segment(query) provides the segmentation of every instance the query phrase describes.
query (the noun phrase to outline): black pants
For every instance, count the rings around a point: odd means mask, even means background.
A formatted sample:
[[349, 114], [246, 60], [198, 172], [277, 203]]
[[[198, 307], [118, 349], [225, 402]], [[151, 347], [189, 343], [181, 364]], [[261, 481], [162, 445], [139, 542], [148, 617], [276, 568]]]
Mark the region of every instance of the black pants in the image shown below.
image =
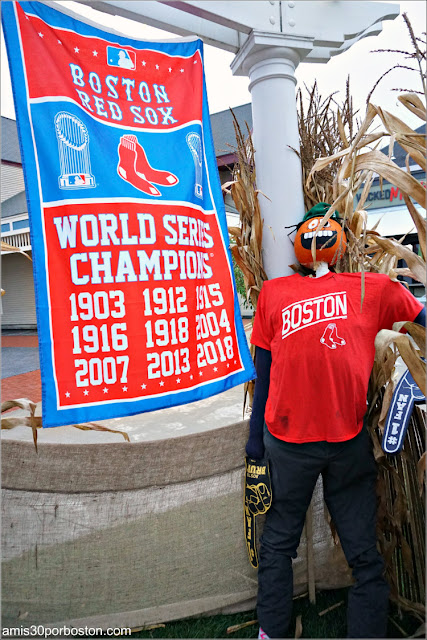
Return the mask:
[[293, 592], [292, 558], [295, 558], [305, 520], [305, 516], [318, 476], [322, 473], [325, 501], [336, 527], [348, 564], [352, 568], [355, 581], [349, 592], [347, 619], [349, 638], [378, 638], [386, 636], [389, 588], [383, 576], [384, 563], [376, 547], [376, 495], [375, 488], [377, 472], [369, 436], [366, 430], [362, 430], [353, 440], [337, 443], [319, 442], [299, 444], [282, 442], [267, 432], [264, 437], [266, 454], [270, 462], [273, 499], [271, 508], [267, 513], [261, 544], [258, 579], [259, 584], [257, 608], [259, 624], [270, 638], [283, 638], [287, 631], [291, 616]]

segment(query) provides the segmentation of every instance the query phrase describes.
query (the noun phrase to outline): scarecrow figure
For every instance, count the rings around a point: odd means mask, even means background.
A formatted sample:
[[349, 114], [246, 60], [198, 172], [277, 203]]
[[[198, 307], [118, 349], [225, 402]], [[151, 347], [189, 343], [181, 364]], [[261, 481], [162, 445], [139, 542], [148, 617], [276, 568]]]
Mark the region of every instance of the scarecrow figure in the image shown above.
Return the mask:
[[[265, 281], [259, 297], [251, 341], [256, 347], [255, 363], [257, 374], [247, 447], [247, 470], [270, 470], [272, 484], [262, 493], [269, 496], [270, 507], [267, 512], [260, 550], [257, 607], [261, 638], [283, 638], [286, 634], [291, 616], [293, 592], [292, 560], [296, 554], [307, 511], [318, 476], [322, 475], [325, 501], [335, 525], [348, 563], [352, 569], [355, 582], [349, 591], [347, 621], [349, 638], [373, 638], [386, 636], [389, 587], [383, 576], [384, 564], [376, 543], [376, 469], [370, 437], [364, 425], [368, 384], [375, 354], [374, 339], [379, 330], [392, 328], [394, 322], [408, 320], [425, 325], [425, 311], [421, 303], [400, 283], [391, 281], [387, 275], [366, 273], [364, 299], [361, 307], [362, 279], [360, 273], [335, 273], [329, 269], [346, 249], [346, 238], [336, 212], [316, 236], [316, 229], [330, 205], [319, 203], [306, 214], [295, 239], [295, 253], [301, 264], [314, 268], [315, 276], [292, 275]], [[254, 502], [261, 505], [259, 512], [265, 511], [265, 501], [258, 498], [252, 502], [252, 513], [257, 513]], [[313, 263], [311, 248], [315, 241], [317, 262]]]

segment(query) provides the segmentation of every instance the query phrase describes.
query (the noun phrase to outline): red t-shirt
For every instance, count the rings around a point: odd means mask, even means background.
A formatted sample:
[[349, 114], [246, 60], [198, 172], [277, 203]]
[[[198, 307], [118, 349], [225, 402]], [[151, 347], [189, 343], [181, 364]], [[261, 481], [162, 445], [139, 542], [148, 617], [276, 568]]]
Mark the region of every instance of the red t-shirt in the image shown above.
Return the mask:
[[303, 277], [297, 274], [264, 282], [258, 301], [251, 341], [254, 345], [271, 351], [272, 360], [269, 392], [265, 413], [265, 421], [270, 432], [279, 439], [295, 443], [317, 441], [339, 442], [351, 439], [361, 430], [366, 409], [367, 388], [375, 354], [374, 340], [379, 330], [392, 328], [393, 323], [399, 321], [413, 321], [424, 306], [401, 284], [390, 280], [387, 275], [366, 273], [364, 302], [361, 310], [361, 273], [336, 274], [331, 272], [319, 278]]

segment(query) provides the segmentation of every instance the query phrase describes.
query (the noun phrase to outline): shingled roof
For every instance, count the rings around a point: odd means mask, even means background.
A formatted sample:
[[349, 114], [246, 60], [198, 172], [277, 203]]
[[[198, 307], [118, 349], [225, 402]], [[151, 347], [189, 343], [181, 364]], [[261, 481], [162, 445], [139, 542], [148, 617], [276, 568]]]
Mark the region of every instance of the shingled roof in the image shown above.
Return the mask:
[[25, 191], [22, 191], [17, 194], [11, 197], [4, 201], [1, 205], [1, 217], [2, 219], [24, 213], [28, 211]]
[[[236, 139], [234, 130], [233, 119], [230, 109], [229, 109], [210, 115], [214, 144], [216, 157], [219, 165], [231, 163], [235, 161], [234, 150], [236, 143]], [[252, 130], [252, 116], [251, 103], [232, 108], [243, 134], [247, 133], [246, 123]]]
[[17, 132], [16, 121], [2, 116], [1, 119], [1, 160], [5, 162], [9, 162], [17, 164], [22, 164], [19, 146], [18, 136]]

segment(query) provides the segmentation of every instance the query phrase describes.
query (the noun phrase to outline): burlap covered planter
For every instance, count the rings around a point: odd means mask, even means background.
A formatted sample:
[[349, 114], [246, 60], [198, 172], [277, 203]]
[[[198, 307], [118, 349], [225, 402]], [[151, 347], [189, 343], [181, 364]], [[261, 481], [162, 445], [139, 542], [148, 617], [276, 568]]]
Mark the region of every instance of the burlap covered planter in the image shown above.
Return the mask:
[[[166, 440], [134, 443], [88, 444], [40, 444], [38, 454], [29, 442], [5, 440], [2, 446], [3, 626], [61, 623], [108, 627], [136, 627], [230, 608], [250, 608], [254, 606], [257, 586], [256, 573], [249, 565], [243, 535], [243, 457], [249, 422], [243, 421], [218, 429]], [[317, 588], [335, 588], [350, 584], [350, 575], [340, 547], [334, 546], [324, 513], [319, 484], [314, 495], [314, 574]], [[295, 566], [295, 593], [307, 591], [306, 539], [304, 534]]]

